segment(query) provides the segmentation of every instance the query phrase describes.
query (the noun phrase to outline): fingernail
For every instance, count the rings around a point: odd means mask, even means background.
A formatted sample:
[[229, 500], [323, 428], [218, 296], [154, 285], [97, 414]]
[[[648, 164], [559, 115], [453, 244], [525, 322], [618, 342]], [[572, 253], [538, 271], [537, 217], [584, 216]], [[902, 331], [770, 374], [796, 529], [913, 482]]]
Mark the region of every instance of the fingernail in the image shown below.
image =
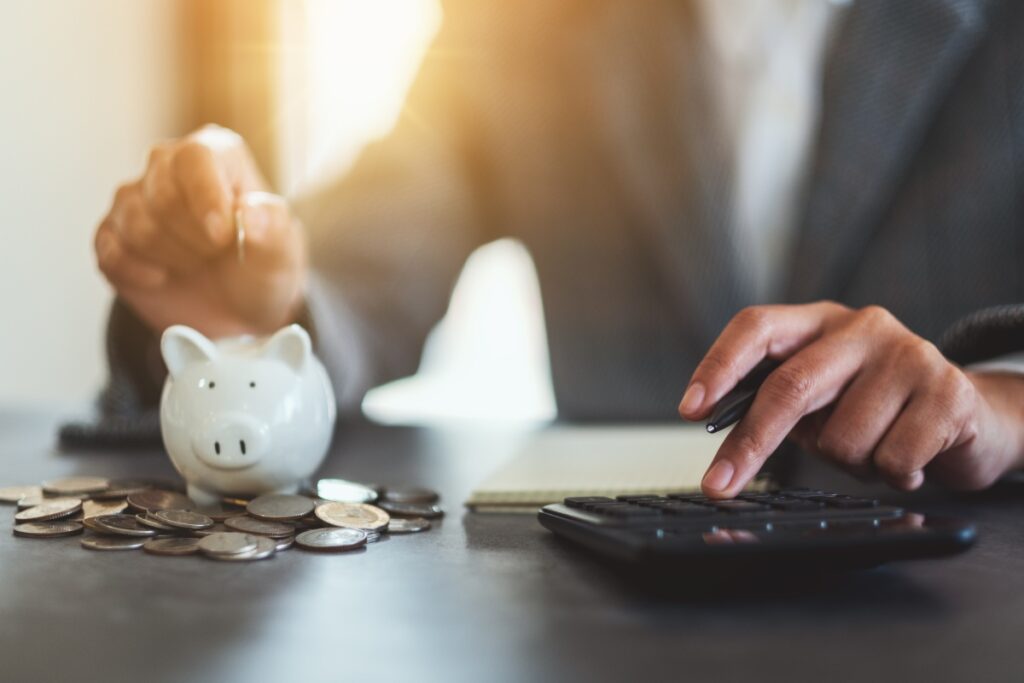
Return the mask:
[[907, 488], [910, 490], [915, 490], [921, 487], [924, 482], [924, 475], [922, 471], [918, 470], [909, 475], [906, 480]]
[[204, 223], [210, 237], [216, 240], [218, 240], [223, 237], [225, 226], [223, 218], [220, 213], [213, 211], [209, 212], [204, 219]]
[[723, 491], [727, 489], [732, 479], [734, 472], [734, 468], [731, 462], [727, 460], [719, 460], [710, 468], [703, 479], [702, 484], [703, 488], [715, 491]]
[[687, 414], [691, 414], [698, 410], [704, 398], [705, 392], [703, 385], [699, 382], [694, 382], [685, 392], [680, 405], [680, 411]]
[[267, 209], [259, 206], [246, 207], [244, 211], [245, 228], [250, 235], [254, 237], [260, 236], [267, 230], [269, 221], [269, 213]]

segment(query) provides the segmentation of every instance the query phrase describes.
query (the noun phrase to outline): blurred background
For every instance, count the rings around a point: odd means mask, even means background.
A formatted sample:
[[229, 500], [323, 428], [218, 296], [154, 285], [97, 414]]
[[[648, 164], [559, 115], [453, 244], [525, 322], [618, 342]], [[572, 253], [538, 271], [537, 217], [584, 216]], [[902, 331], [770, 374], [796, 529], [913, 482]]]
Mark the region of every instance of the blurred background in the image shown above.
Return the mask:
[[[0, 305], [4, 308], [0, 352], [0, 403], [84, 406], [104, 381], [103, 334], [111, 292], [95, 269], [91, 233], [109, 207], [116, 186], [141, 174], [149, 146], [160, 139], [178, 136], [211, 121], [243, 134], [278, 191], [291, 197], [328, 175], [343, 172], [367, 142], [388, 132], [401, 112], [403, 97], [443, 17], [435, 0], [56, 0], [52, 2], [5, 3], [0, 28], [0, 80], [4, 85], [4, 106], [0, 112], [0, 182], [5, 189], [0, 204]], [[368, 415], [384, 422], [443, 420], [550, 420], [555, 411], [536, 279], [529, 257], [519, 244], [504, 239], [478, 250], [466, 265], [445, 320], [431, 335], [418, 375], [374, 390], [363, 404]]]

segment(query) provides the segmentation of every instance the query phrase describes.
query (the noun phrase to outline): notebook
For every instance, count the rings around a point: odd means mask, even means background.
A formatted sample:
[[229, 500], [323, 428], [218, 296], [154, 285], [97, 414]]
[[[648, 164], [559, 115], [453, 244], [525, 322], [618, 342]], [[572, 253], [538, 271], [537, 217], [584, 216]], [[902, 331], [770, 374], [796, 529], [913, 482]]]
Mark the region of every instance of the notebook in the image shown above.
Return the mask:
[[676, 425], [655, 426], [553, 426], [534, 433], [512, 457], [473, 491], [465, 505], [472, 510], [482, 512], [534, 512], [539, 506], [562, 501], [565, 497], [594, 495], [611, 496], [632, 493], [663, 493], [699, 489], [701, 479], [728, 430], [709, 435], [703, 427]]

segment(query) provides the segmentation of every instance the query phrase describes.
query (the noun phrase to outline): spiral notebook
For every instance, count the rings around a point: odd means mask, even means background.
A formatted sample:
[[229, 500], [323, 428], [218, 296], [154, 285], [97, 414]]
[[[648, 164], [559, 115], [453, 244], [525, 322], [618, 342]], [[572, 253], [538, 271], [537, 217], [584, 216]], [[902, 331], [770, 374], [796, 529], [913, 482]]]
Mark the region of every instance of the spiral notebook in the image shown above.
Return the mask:
[[531, 512], [546, 504], [558, 502], [569, 496], [597, 495], [610, 496], [634, 493], [664, 493], [699, 489], [702, 477], [727, 432], [709, 435], [703, 427], [667, 425], [661, 426], [554, 426], [534, 433], [503, 467], [498, 469], [475, 489], [465, 505], [472, 510], [482, 512]]

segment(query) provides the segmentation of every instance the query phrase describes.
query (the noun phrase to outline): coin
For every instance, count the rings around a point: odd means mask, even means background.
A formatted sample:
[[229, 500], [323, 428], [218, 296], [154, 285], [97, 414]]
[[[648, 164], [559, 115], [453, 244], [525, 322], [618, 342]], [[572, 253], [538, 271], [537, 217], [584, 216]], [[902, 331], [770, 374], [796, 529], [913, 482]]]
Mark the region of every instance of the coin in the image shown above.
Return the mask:
[[332, 526], [368, 530], [378, 530], [387, 526], [390, 518], [388, 514], [379, 508], [366, 504], [350, 504], [335, 502], [330, 502], [318, 506], [315, 511], [317, 517], [322, 521]]
[[258, 537], [256, 549], [244, 553], [232, 554], [207, 554], [207, 557], [220, 561], [253, 561], [265, 559], [273, 556], [276, 552], [276, 548], [277, 544], [275, 540], [267, 537]]
[[137, 549], [142, 547], [147, 539], [130, 537], [90, 536], [82, 539], [80, 543], [82, 547], [87, 549], [104, 551], [127, 550]]
[[388, 488], [384, 495], [384, 500], [396, 503], [405, 503], [428, 504], [439, 502], [440, 497], [438, 493], [429, 489], [414, 487], [397, 489], [393, 488]]
[[194, 554], [199, 551], [199, 547], [200, 539], [192, 537], [166, 537], [164, 538], [155, 538], [146, 540], [143, 546], [143, 550], [148, 553], [165, 556], [180, 556]]
[[89, 518], [104, 515], [122, 513], [127, 507], [127, 502], [123, 500], [83, 500], [82, 507], [83, 518]]
[[247, 553], [256, 549], [259, 537], [249, 534], [234, 532], [223, 532], [209, 535], [202, 538], [199, 542], [198, 547], [205, 555], [226, 555]]
[[142, 525], [159, 531], [172, 532], [176, 531], [175, 528], [161, 522], [156, 519], [148, 513], [143, 512], [135, 515], [136, 520]]
[[243, 508], [247, 506], [251, 499], [235, 496], [224, 496], [221, 501], [226, 505], [234, 506]]
[[292, 547], [295, 542], [295, 536], [289, 536], [284, 538], [276, 539], [276, 551], [279, 552], [286, 550]]
[[94, 499], [100, 499], [104, 500], [108, 499], [125, 498], [130, 495], [137, 494], [149, 489], [154, 488], [151, 484], [143, 481], [129, 480], [111, 480], [107, 489], [102, 491], [92, 493], [91, 497]]
[[39, 505], [15, 513], [15, 520], [22, 522], [35, 522], [58, 519], [72, 515], [82, 509], [82, 501], [77, 498], [56, 498], [47, 500]]
[[375, 543], [380, 540], [382, 534], [378, 531], [366, 531], [364, 530], [367, 535], [366, 544]]
[[341, 551], [353, 549], [364, 546], [367, 540], [367, 535], [365, 531], [352, 528], [327, 528], [308, 530], [298, 535], [295, 540], [298, 545], [307, 549], [325, 551]]
[[191, 532], [191, 536], [196, 537], [203, 537], [217, 533], [231, 532], [232, 530], [226, 526], [221, 522], [215, 522], [212, 526], [202, 529], [195, 530]]
[[42, 482], [42, 489], [44, 493], [70, 496], [80, 494], [87, 494], [107, 489], [109, 485], [109, 480], [101, 477], [83, 476], [77, 476], [50, 480]]
[[292, 524], [259, 519], [247, 516], [237, 516], [225, 520], [224, 525], [230, 529], [246, 533], [277, 538], [286, 537], [295, 534], [295, 528]]
[[250, 502], [246, 508], [249, 514], [260, 519], [278, 521], [283, 521], [300, 519], [314, 510], [314, 502], [305, 496], [280, 494], [270, 494], [258, 497]]
[[352, 503], [374, 503], [378, 498], [378, 494], [374, 489], [358, 483], [341, 479], [329, 478], [318, 480], [316, 487], [316, 495], [325, 501]]
[[387, 530], [389, 534], [402, 534], [415, 533], [425, 531], [431, 529], [431, 523], [428, 519], [422, 518], [415, 517], [411, 518], [393, 518], [389, 523]]
[[210, 518], [215, 522], [222, 522], [228, 518], [245, 514], [245, 508], [220, 503], [216, 503], [212, 505], [195, 507], [194, 511], [205, 515]]
[[403, 517], [420, 517], [428, 519], [433, 519], [440, 518], [444, 513], [443, 509], [435, 504], [405, 503], [401, 503], [384, 500], [379, 502], [379, 506], [392, 515]]
[[93, 522], [92, 528], [100, 533], [107, 534], [140, 537], [156, 536], [156, 530], [140, 524], [136, 517], [130, 514], [111, 514], [91, 518]]
[[47, 500], [52, 500], [52, 498], [47, 498], [41, 494], [35, 495], [29, 495], [18, 500], [16, 505], [18, 510], [22, 510], [40, 505]]
[[18, 524], [14, 526], [14, 533], [16, 536], [40, 538], [56, 538], [74, 535], [82, 533], [83, 529], [82, 523], [76, 522], [57, 521], [59, 522], [28, 523]]
[[14, 504], [26, 497], [42, 497], [42, 491], [41, 486], [27, 485], [25, 486], [12, 486], [0, 488], [0, 503]]
[[173, 528], [191, 530], [204, 529], [213, 526], [214, 521], [205, 515], [187, 510], [167, 509], [169, 510], [162, 510], [152, 513], [152, 518], [156, 521]]
[[163, 490], [151, 489], [132, 494], [127, 497], [128, 506], [138, 511], [151, 512], [168, 509], [190, 510], [195, 507], [194, 503], [183, 494]]

